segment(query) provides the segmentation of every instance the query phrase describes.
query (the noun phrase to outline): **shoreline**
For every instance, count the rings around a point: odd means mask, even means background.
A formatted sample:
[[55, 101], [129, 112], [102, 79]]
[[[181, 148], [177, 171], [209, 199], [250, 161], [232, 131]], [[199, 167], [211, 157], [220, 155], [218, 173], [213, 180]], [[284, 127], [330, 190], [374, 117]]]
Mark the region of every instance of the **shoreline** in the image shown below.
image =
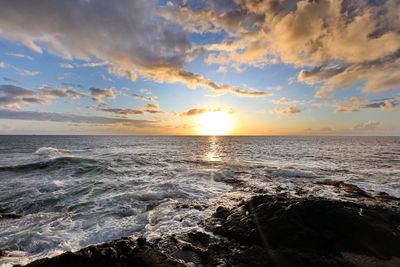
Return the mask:
[[[400, 199], [381, 192], [363, 190], [354, 185], [340, 181], [324, 180], [312, 184], [318, 188], [337, 194], [337, 198], [322, 197], [311, 194], [307, 184], [295, 185], [295, 195], [283, 191], [266, 189], [257, 191], [253, 196], [230, 207], [218, 206], [211, 217], [200, 222], [206, 231], [185, 232], [166, 235], [158, 239], [147, 241], [143, 238], [123, 237], [113, 241], [90, 246], [75, 252], [67, 252], [54, 257], [37, 260], [25, 265], [29, 267], [44, 266], [130, 266], [215, 266], [378, 266], [400, 266]], [[195, 208], [196, 203], [187, 203], [176, 208]], [[237, 187], [244, 186], [238, 182]]]

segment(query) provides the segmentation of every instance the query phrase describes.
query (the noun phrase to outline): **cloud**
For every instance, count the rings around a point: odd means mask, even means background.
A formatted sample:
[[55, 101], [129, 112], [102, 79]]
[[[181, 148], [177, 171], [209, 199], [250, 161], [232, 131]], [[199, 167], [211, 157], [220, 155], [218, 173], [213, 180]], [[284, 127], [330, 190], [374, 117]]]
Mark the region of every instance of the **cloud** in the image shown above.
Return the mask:
[[135, 81], [138, 77], [148, 78], [158, 82], [183, 83], [192, 88], [205, 87], [215, 91], [230, 92], [240, 96], [251, 97], [269, 96], [269, 93], [253, 90], [246, 90], [223, 84], [218, 84], [201, 75], [190, 72], [185, 69], [185, 64], [203, 53], [205, 48], [193, 45], [188, 39], [185, 32], [180, 31], [176, 26], [164, 20], [157, 19], [156, 0], [119, 1], [117, 5], [109, 0], [86, 1], [77, 0], [63, 1], [41, 0], [40, 9], [35, 2], [30, 0], [12, 1], [0, 0], [1, 7], [0, 14], [0, 37], [22, 43], [36, 52], [42, 52], [42, 48], [65, 59], [71, 60], [75, 59], [88, 60], [95, 58], [100, 61], [109, 64], [108, 71], [113, 74], [126, 77]]
[[70, 69], [74, 68], [74, 66], [72, 64], [68, 63], [59, 63], [58, 65], [63, 68]]
[[133, 96], [137, 99], [147, 101], [155, 101], [154, 97], [148, 96], [150, 97], [146, 97], [141, 95], [136, 94], [132, 94], [132, 96]]
[[78, 67], [96, 67], [108, 65], [110, 63], [103, 61], [99, 62], [91, 62], [79, 64], [77, 63], [60, 63], [58, 64], [60, 67], [70, 69]]
[[33, 60], [34, 59], [30, 56], [22, 54], [11, 53], [7, 53], [6, 55], [15, 57], [24, 58], [29, 60]]
[[223, 42], [202, 45], [209, 53], [204, 62], [210, 64], [228, 65], [241, 72], [246, 66], [260, 67], [281, 62], [304, 68], [298, 75], [298, 80], [308, 84], [320, 86], [315, 96], [319, 98], [332, 98], [332, 92], [347, 88], [360, 81], [365, 85], [360, 89], [365, 93], [378, 93], [393, 90], [400, 87], [400, 74], [399, 70], [400, 60], [400, 20], [399, 16], [400, 2], [396, 0], [374, 1], [322, 0], [317, 1], [287, 0], [272, 1], [237, 0], [233, 1], [221, 1], [216, 6], [214, 1], [201, 1], [203, 5], [190, 5], [185, 2], [169, 3], [160, 9], [160, 14], [167, 19], [180, 25], [188, 31], [198, 33], [226, 33]]
[[144, 106], [140, 107], [132, 109], [133, 108], [110, 108], [94, 107], [95, 110], [103, 112], [112, 113], [119, 116], [125, 117], [135, 115], [156, 114], [162, 114], [166, 113], [160, 110], [160, 106], [157, 104], [147, 104]]
[[52, 102], [48, 99], [39, 97], [35, 91], [17, 86], [11, 85], [0, 85], [0, 107], [3, 107], [11, 109], [20, 109], [20, 105], [32, 106], [30, 105], [39, 104], [46, 105]]
[[274, 110], [270, 110], [260, 109], [261, 110], [257, 110], [256, 113], [262, 114], [266, 114], [269, 113], [270, 114], [274, 112]]
[[294, 106], [284, 107], [286, 108], [276, 107], [274, 109], [275, 113], [279, 114], [279, 117], [283, 118], [283, 117], [295, 114], [301, 112], [301, 110], [296, 107], [298, 106], [292, 105]]
[[233, 114], [235, 111], [232, 109], [228, 109], [230, 110], [225, 111], [221, 108], [196, 108], [180, 113], [176, 113], [176, 115], [184, 117], [187, 116], [194, 116], [202, 114], [208, 112], [226, 112], [229, 114]]
[[223, 73], [227, 72], [227, 68], [224, 66], [219, 66], [217, 70], [215, 71], [218, 72]]
[[271, 100], [274, 104], [285, 105], [294, 104], [300, 102], [297, 100], [295, 100], [284, 97], [280, 97], [282, 98], [275, 100]]
[[[205, 113], [209, 111], [209, 109], [191, 109], [185, 112], [180, 113], [179, 116], [192, 116], [199, 115]], [[218, 111], [220, 111], [220, 109], [215, 110]]]
[[75, 90], [69, 89], [60, 88], [52, 89], [46, 86], [42, 87], [39, 90], [40, 95], [47, 98], [55, 98], [53, 97], [67, 98], [78, 99], [84, 96], [87, 96], [87, 94], [82, 93]]
[[0, 61], [0, 68], [6, 68], [6, 64], [5, 63]]
[[91, 62], [80, 64], [79, 67], [95, 67], [104, 66], [110, 64], [107, 62], [104, 61], [100, 62]]
[[7, 82], [10, 82], [18, 84], [20, 83], [18, 81], [11, 78], [5, 77], [3, 77], [3, 80]]
[[267, 87], [267, 90], [272, 90], [279, 91], [284, 87], [280, 86], [275, 86], [273, 87]]
[[73, 88], [78, 88], [82, 89], [83, 87], [81, 84], [77, 83], [73, 83], [63, 82], [62, 85], [65, 86]]
[[116, 95], [117, 91], [113, 88], [104, 89], [100, 88], [89, 88], [91, 97], [92, 95], [92, 100], [97, 103], [104, 103], [103, 98], [114, 99], [116, 98]]
[[154, 110], [158, 110], [160, 109], [160, 105], [158, 104], [147, 104], [143, 107], [146, 109]]
[[173, 83], [180, 82], [186, 84], [189, 88], [194, 89], [198, 87], [203, 87], [208, 88], [214, 92], [228, 92], [244, 97], [258, 97], [271, 96], [274, 94], [270, 92], [265, 92], [254, 89], [242, 89], [238, 87], [217, 83], [210, 80], [201, 75], [189, 72], [182, 68], [157, 67], [157, 68], [148, 69], [142, 73], [145, 77], [151, 78], [158, 82], [164, 82]]
[[113, 79], [112, 79], [108, 77], [103, 74], [101, 74], [101, 76], [104, 81], [113, 82]]
[[139, 92], [150, 95], [152, 94], [152, 92], [146, 89], [140, 89]]
[[35, 104], [46, 105], [50, 104], [53, 98], [59, 97], [60, 98], [65, 98], [78, 99], [81, 97], [88, 95], [72, 89], [65, 89], [60, 87], [52, 90], [49, 86], [43, 86], [37, 91], [32, 90], [17, 86], [8, 84], [9, 85], [0, 85], [0, 107], [3, 107], [11, 109], [20, 109], [22, 105], [27, 106], [31, 106]]
[[365, 122], [356, 124], [353, 128], [354, 131], [370, 131], [375, 130], [380, 126], [380, 122], [376, 121], [369, 121]]
[[331, 127], [322, 127], [318, 129], [308, 128], [307, 128], [302, 131], [307, 132], [314, 134], [328, 134], [333, 132], [335, 130]]
[[12, 68], [17, 71], [17, 74], [23, 76], [35, 76], [41, 73], [39, 72], [31, 71], [16, 67], [11, 65], [10, 65], [8, 65]]
[[372, 101], [365, 99], [354, 97], [348, 98], [341, 101], [334, 101], [330, 103], [314, 104], [314, 106], [318, 107], [322, 107], [326, 106], [335, 108], [334, 113], [350, 113], [357, 112], [362, 110], [371, 109], [376, 109], [389, 112], [396, 111], [400, 111], [400, 101], [398, 96], [394, 97]]
[[46, 112], [22, 111], [17, 111], [0, 109], [0, 119], [25, 120], [43, 121], [62, 122], [84, 123], [93, 124], [100, 124], [105, 125], [120, 124], [140, 128], [147, 127], [151, 127], [155, 126], [156, 122], [151, 121], [147, 120], [137, 120], [116, 118], [112, 118], [93, 116], [87, 116], [71, 114], [67, 114]]

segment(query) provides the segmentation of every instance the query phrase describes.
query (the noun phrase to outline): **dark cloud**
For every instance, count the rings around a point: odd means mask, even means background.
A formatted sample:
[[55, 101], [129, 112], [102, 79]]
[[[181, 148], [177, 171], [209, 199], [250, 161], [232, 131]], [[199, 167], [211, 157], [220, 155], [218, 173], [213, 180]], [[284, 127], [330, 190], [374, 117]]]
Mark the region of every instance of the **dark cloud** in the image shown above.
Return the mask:
[[41, 121], [64, 122], [80, 123], [97, 124], [109, 125], [112, 124], [121, 124], [125, 125], [139, 128], [155, 126], [155, 122], [146, 120], [137, 120], [116, 118], [112, 118], [93, 116], [87, 116], [71, 114], [66, 114], [45, 112], [23, 111], [17, 111], [0, 109], [0, 119], [26, 120]]
[[81, 84], [77, 83], [73, 83], [63, 82], [62, 85], [65, 86], [75, 88], [83, 89], [83, 86]]
[[0, 85], [0, 107], [15, 109], [20, 109], [21, 105], [29, 106], [35, 104], [47, 105], [51, 103], [53, 98], [59, 97], [60, 98], [64, 98], [79, 99], [80, 97], [87, 96], [87, 94], [75, 90], [69, 89], [59, 88], [53, 89], [47, 86], [43, 86], [37, 91], [32, 90], [17, 86], [8, 84], [9, 85]]
[[87, 94], [82, 93], [75, 90], [69, 89], [60, 88], [52, 89], [46, 86], [45, 86], [39, 89], [39, 91], [40, 95], [46, 98], [55, 98], [53, 97], [67, 98], [78, 99], [83, 96], [87, 96]]
[[20, 83], [18, 81], [11, 78], [5, 77], [3, 77], [3, 80], [7, 82], [10, 82], [18, 84]]
[[40, 98], [35, 91], [17, 86], [11, 85], [0, 85], [0, 107], [4, 107], [14, 109], [19, 109], [21, 105], [25, 105], [29, 106], [35, 104], [48, 104], [51, 102], [45, 98]]
[[193, 116], [202, 114], [208, 112], [225, 112], [229, 114], [233, 114], [235, 111], [232, 109], [228, 109], [230, 110], [225, 111], [221, 108], [193, 108], [195, 109], [191, 109], [185, 112], [180, 113], [176, 113], [176, 115], [183, 116], [183, 117], [188, 116]]
[[209, 111], [208, 109], [199, 109], [195, 108], [197, 109], [191, 109], [185, 112], [178, 114], [181, 116], [193, 116], [205, 113]]
[[103, 112], [112, 113], [116, 115], [125, 117], [134, 115], [155, 114], [162, 114], [167, 113], [160, 110], [160, 106], [157, 104], [145, 104], [147, 105], [141, 107], [135, 108], [112, 108], [98, 107], [94, 107], [95, 110]]
[[117, 91], [113, 88], [105, 88], [107, 89], [99, 88], [89, 88], [91, 97], [92, 95], [92, 100], [97, 103], [103, 103], [103, 98], [114, 99], [116, 98], [116, 95]]
[[400, 110], [400, 99], [397, 95], [396, 97], [388, 98], [382, 100], [374, 101], [368, 101], [367, 99], [363, 99], [354, 97], [346, 99], [342, 101], [335, 101], [332, 103], [324, 104], [321, 106], [330, 106], [335, 108], [335, 112], [344, 113], [349, 113], [356, 112], [367, 109], [378, 109], [384, 111], [396, 111]]

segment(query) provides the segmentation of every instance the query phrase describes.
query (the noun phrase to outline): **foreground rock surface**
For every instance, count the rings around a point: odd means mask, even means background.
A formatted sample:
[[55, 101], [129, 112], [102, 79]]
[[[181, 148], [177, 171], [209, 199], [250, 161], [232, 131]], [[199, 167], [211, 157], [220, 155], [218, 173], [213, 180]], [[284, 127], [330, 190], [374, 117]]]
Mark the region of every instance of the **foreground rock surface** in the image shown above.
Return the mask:
[[325, 186], [339, 186], [351, 191], [356, 201], [342, 201], [310, 196], [298, 197], [261, 194], [240, 203], [232, 208], [218, 207], [212, 217], [202, 222], [207, 232], [182, 233], [165, 236], [157, 240], [152, 240], [150, 244], [142, 239], [135, 240], [128, 238], [86, 248], [74, 253], [68, 252], [54, 258], [38, 260], [26, 266], [400, 266], [400, 216], [399, 201], [385, 196], [383, 200], [344, 184], [329, 183]]
[[[207, 227], [216, 234], [221, 235], [246, 247], [263, 249], [268, 259], [267, 264], [282, 266], [337, 266], [358, 264], [352, 255], [364, 255], [363, 261], [367, 258], [374, 258], [383, 264], [391, 264], [391, 260], [400, 257], [400, 213], [398, 209], [379, 206], [367, 206], [350, 202], [345, 202], [320, 198], [290, 198], [262, 195], [258, 195], [230, 210], [220, 207], [211, 219], [207, 222]], [[258, 257], [260, 263], [263, 259]]]
[[94, 246], [90, 246], [75, 253], [68, 252], [52, 258], [51, 259], [47, 258], [35, 261], [25, 266], [34, 267], [38, 266], [47, 267], [53, 267], [88, 266], [99, 267], [106, 266], [118, 266], [122, 267], [127, 266], [155, 266], [159, 267], [174, 266], [179, 267], [185, 265], [178, 261], [167, 256], [151, 247], [143, 240], [139, 239], [135, 241], [129, 238], [126, 238]]

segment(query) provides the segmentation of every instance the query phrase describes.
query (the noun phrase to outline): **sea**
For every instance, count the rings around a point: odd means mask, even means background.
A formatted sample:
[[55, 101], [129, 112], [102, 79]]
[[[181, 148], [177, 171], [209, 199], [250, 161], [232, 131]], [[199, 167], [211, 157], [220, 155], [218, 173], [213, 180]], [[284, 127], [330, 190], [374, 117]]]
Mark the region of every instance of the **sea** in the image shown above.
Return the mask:
[[[0, 266], [11, 266], [15, 264], [24, 264], [39, 258], [49, 256], [126, 236], [143, 236], [150, 240], [170, 233], [195, 230], [204, 231], [199, 222], [209, 217], [218, 205], [228, 206], [250, 196], [259, 189], [289, 187], [299, 184], [312, 184], [320, 180], [329, 179], [346, 181], [367, 190], [383, 191], [400, 198], [400, 137], [344, 137], [212, 136], [0, 136], [0, 212], [22, 215], [20, 219], [0, 219], [0, 248], [8, 250], [8, 256], [0, 258]], [[193, 202], [198, 205], [183, 205]]]

